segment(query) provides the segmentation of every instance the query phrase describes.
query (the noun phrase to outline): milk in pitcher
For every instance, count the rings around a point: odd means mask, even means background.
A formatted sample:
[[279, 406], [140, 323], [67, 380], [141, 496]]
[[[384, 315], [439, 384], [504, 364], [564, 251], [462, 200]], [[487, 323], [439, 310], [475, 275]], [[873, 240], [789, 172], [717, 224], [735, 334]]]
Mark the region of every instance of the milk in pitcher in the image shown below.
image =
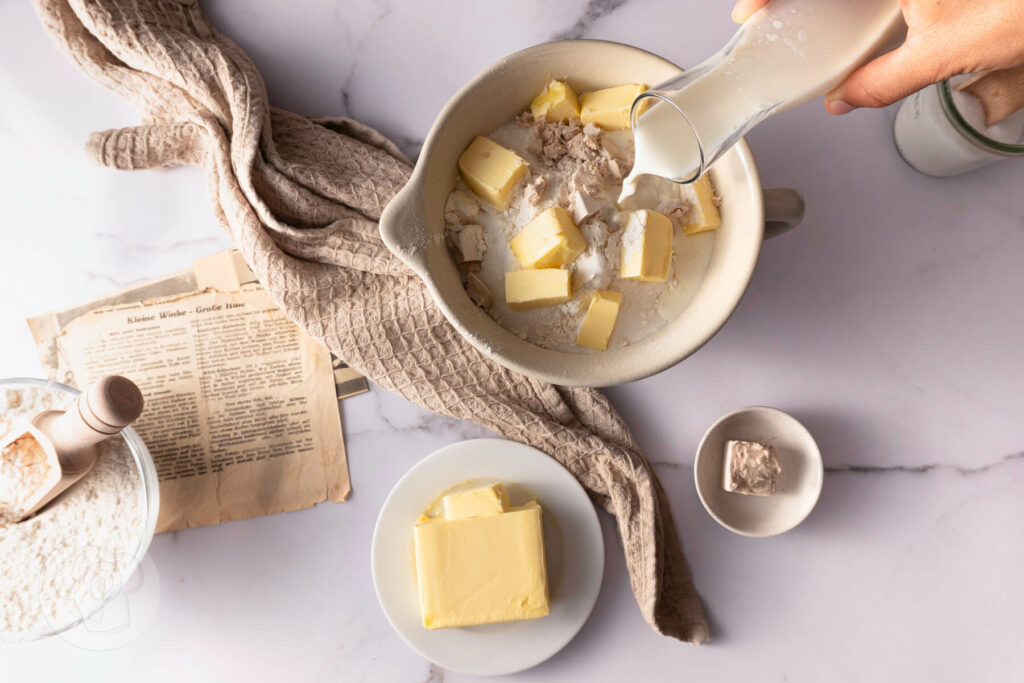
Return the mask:
[[644, 94], [641, 98], [654, 98], [654, 105], [633, 121], [636, 154], [634, 166], [623, 188], [623, 199], [637, 191], [637, 177], [648, 174], [690, 183], [755, 125], [772, 115], [827, 93], [856, 68], [892, 44], [905, 31], [899, 0], [775, 0], [752, 17], [719, 53], [687, 73]]

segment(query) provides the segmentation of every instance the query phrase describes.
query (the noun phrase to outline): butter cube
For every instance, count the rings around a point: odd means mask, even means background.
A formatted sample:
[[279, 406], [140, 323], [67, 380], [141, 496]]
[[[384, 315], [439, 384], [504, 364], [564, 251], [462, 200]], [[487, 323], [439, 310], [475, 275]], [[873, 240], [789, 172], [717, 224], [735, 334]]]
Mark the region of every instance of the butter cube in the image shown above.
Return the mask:
[[459, 157], [458, 164], [462, 178], [473, 191], [499, 209], [505, 209], [509, 206], [511, 192], [516, 183], [526, 174], [528, 164], [514, 152], [485, 137], [478, 136]]
[[522, 268], [556, 268], [565, 265], [573, 260], [586, 249], [586, 241], [574, 222], [572, 217], [564, 208], [552, 207], [541, 212], [521, 231], [511, 240], [510, 246]]
[[496, 483], [454, 493], [444, 496], [442, 503], [445, 518], [450, 520], [467, 518], [504, 513], [508, 507], [508, 499], [504, 484]]
[[414, 527], [415, 556], [420, 607], [424, 628], [434, 629], [533, 619], [546, 616], [550, 611], [543, 537], [541, 508], [535, 503], [501, 513], [460, 519], [437, 518]]
[[565, 81], [551, 80], [544, 89], [531, 103], [531, 112], [534, 118], [538, 120], [544, 118], [550, 121], [557, 122], [580, 118], [580, 105], [577, 95]]
[[577, 345], [598, 350], [606, 350], [615, 324], [622, 297], [621, 293], [603, 290], [599, 290], [594, 293], [578, 334], [576, 341]]
[[569, 301], [572, 297], [572, 284], [570, 271], [562, 269], [540, 269], [507, 272], [505, 277], [506, 301], [510, 309], [523, 310], [556, 305]]
[[775, 493], [778, 477], [781, 472], [781, 464], [775, 446], [762, 444], [757, 442], [731, 440], [727, 442], [723, 472], [723, 488], [727, 491], [750, 495], [770, 496]]
[[631, 213], [623, 234], [620, 273], [621, 278], [652, 282], [662, 281], [667, 278], [671, 262], [672, 250], [672, 222], [667, 216], [651, 211], [642, 210]]
[[684, 230], [685, 234], [691, 235], [716, 229], [721, 226], [722, 221], [719, 209], [714, 200], [714, 191], [711, 184], [709, 175], [705, 174], [692, 184], [696, 194], [696, 203], [691, 209]]
[[[584, 124], [593, 123], [607, 130], [621, 130], [631, 128], [631, 109], [636, 98], [646, 90], [646, 86], [642, 84], [627, 84], [583, 94], [580, 98], [581, 109], [580, 118]], [[640, 113], [649, 105], [642, 103]]]

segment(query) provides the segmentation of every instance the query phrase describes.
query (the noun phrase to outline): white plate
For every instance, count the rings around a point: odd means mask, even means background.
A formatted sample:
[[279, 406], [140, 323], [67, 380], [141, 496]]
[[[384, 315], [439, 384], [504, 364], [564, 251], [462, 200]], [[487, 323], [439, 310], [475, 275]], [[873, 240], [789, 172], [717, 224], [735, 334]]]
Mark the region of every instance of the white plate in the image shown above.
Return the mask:
[[[823, 483], [823, 462], [817, 445], [808, 430], [795, 418], [780, 410], [768, 407], [749, 407], [731, 413], [718, 420], [707, 432], [700, 443], [694, 465], [695, 482], [701, 502], [714, 519], [727, 529], [746, 536], [765, 537], [780, 534], [795, 527], [809, 515], [820, 495]], [[747, 495], [725, 491], [722, 486], [725, 446], [728, 440], [756, 441], [777, 446], [782, 468], [774, 496]]]
[[[418, 653], [447, 670], [476, 675], [503, 675], [533, 667], [561, 650], [577, 633], [593, 609], [603, 577], [604, 547], [600, 525], [592, 502], [574, 477], [552, 458], [529, 446], [496, 439], [479, 439], [449, 445], [424, 458], [399, 480], [383, 505], [374, 532], [371, 557], [374, 586], [386, 617], [401, 637]], [[473, 479], [497, 479], [509, 485], [514, 504], [516, 484], [536, 496], [542, 507], [551, 607], [549, 616], [527, 621], [431, 631], [423, 627], [418, 603], [413, 545], [413, 529], [416, 519], [441, 492], [456, 484]]]

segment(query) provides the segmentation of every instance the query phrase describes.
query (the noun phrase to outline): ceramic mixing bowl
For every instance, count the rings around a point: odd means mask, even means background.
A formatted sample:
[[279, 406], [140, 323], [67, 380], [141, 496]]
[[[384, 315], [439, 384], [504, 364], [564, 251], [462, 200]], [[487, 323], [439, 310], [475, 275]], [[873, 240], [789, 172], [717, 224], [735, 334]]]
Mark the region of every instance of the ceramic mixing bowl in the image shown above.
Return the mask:
[[635, 47], [606, 41], [575, 40], [548, 43], [525, 49], [494, 64], [456, 93], [439, 115], [429, 133], [410, 181], [384, 210], [380, 223], [383, 240], [423, 281], [449, 321], [473, 345], [491, 359], [515, 371], [556, 384], [579, 386], [611, 386], [646, 377], [668, 368], [696, 351], [720, 329], [738, 304], [751, 278], [764, 238], [800, 223], [804, 202], [794, 190], [764, 190], [747, 143], [741, 141], [715, 164], [712, 174], [722, 201], [723, 226], [714, 233], [713, 253], [705, 276], [692, 300], [676, 319], [641, 341], [599, 353], [573, 353], [545, 349], [523, 340], [496, 323], [468, 297], [444, 239], [444, 205], [457, 180], [457, 157], [477, 135], [486, 135], [522, 111], [552, 77], [567, 79], [580, 92], [632, 82], [657, 84], [679, 75], [681, 69], [665, 59]]

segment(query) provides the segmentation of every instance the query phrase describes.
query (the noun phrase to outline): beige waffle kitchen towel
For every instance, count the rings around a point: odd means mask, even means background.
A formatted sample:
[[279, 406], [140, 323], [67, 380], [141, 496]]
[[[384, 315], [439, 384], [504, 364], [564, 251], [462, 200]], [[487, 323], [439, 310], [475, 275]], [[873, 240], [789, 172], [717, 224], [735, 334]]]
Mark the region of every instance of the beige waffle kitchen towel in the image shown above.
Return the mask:
[[35, 0], [43, 22], [55, 40], [87, 74], [143, 111], [145, 125], [92, 134], [85, 149], [97, 163], [120, 169], [149, 169], [192, 163], [204, 167], [215, 214], [275, 301], [313, 336], [381, 386], [441, 414], [477, 421], [507, 438], [527, 443], [553, 456], [579, 479], [595, 501], [617, 519], [633, 590], [645, 618], [657, 632], [699, 644], [710, 637], [709, 624], [686, 563], [664, 491], [621, 418], [599, 391], [558, 387], [526, 378], [489, 361], [463, 340], [435, 306], [425, 288], [382, 243], [376, 226], [382, 209], [407, 180], [411, 164], [393, 143], [371, 128], [347, 119], [310, 119], [270, 108], [261, 76], [242, 50], [212, 27], [194, 0]]

